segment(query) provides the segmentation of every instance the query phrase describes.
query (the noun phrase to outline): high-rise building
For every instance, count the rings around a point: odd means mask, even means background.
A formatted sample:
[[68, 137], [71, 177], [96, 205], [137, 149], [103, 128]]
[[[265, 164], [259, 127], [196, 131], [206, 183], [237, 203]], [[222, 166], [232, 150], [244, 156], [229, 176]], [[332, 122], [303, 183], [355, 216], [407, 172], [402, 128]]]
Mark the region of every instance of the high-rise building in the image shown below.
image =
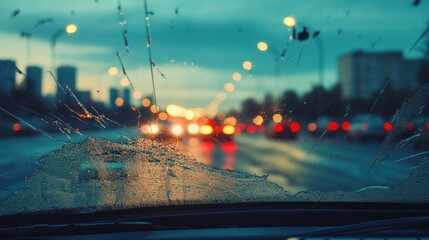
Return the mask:
[[57, 79], [59, 84], [63, 87], [67, 94], [63, 94], [65, 93], [57, 87], [57, 92], [56, 97], [57, 95], [57, 100], [65, 100], [66, 96], [70, 96], [66, 87], [67, 85], [72, 91], [76, 91], [76, 77], [77, 71], [75, 67], [69, 66], [62, 66], [57, 69]]
[[26, 88], [30, 90], [34, 97], [42, 98], [42, 69], [41, 67], [33, 66], [28, 66], [26, 69]]
[[12, 91], [15, 87], [16, 81], [16, 66], [15, 61], [11, 60], [0, 60], [0, 93], [8, 93]]
[[131, 92], [129, 88], [126, 88], [125, 90], [124, 88], [123, 95], [124, 106], [129, 106], [131, 105], [130, 100], [130, 96]]
[[116, 107], [116, 103], [115, 102], [116, 100], [119, 96], [119, 90], [114, 88], [110, 88], [109, 94], [109, 98], [110, 102], [109, 106], [112, 108]]
[[392, 87], [396, 90], [416, 90], [418, 87], [418, 73], [420, 66], [420, 62], [412, 60], [404, 60], [402, 53], [398, 51], [382, 52], [372, 52], [356, 51], [339, 58], [338, 65], [338, 69], [339, 79], [341, 86], [342, 97], [348, 99], [359, 98], [369, 100], [383, 88], [388, 80], [389, 80]]

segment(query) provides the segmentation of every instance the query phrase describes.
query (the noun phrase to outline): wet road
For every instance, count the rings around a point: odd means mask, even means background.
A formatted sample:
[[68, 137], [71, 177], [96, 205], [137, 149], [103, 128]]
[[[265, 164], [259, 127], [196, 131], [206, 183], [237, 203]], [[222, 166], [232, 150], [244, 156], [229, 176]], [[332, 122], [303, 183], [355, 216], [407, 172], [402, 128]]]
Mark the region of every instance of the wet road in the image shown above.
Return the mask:
[[[258, 175], [268, 175], [268, 180], [278, 184], [291, 193], [314, 190], [354, 190], [373, 185], [394, 185], [405, 178], [418, 161], [418, 157], [407, 159], [396, 163], [395, 161], [420, 152], [412, 148], [400, 149], [389, 151], [389, 158], [370, 172], [370, 166], [379, 147], [380, 143], [374, 142], [364, 143], [349, 143], [340, 137], [332, 138], [327, 137], [318, 142], [317, 138], [302, 134], [297, 141], [279, 141], [268, 139], [261, 133], [254, 134], [241, 134], [235, 137], [234, 142], [219, 143], [203, 141], [197, 138], [187, 138], [172, 143], [189, 153], [202, 163], [220, 168], [240, 171]], [[21, 187], [27, 177], [32, 175], [40, 166], [38, 159], [63, 145], [42, 135], [36, 135], [5, 139], [0, 139], [0, 201]], [[125, 141], [140, 134], [135, 131], [127, 129], [109, 131], [89, 132], [87, 136], [107, 138], [113, 141]], [[72, 140], [77, 141], [84, 140], [86, 136], [76, 136]], [[56, 136], [64, 141], [69, 139], [64, 137]]]

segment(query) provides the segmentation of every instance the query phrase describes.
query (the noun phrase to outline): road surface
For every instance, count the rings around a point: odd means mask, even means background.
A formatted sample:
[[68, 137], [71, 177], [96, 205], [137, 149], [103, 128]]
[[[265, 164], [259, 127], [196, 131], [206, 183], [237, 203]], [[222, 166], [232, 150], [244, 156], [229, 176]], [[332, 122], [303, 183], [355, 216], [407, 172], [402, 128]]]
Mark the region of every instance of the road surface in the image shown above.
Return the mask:
[[[219, 168], [240, 171], [258, 175], [268, 175], [268, 180], [281, 186], [285, 190], [292, 194], [303, 191], [355, 190], [370, 186], [392, 186], [403, 180], [422, 157], [414, 157], [395, 162], [423, 151], [418, 151], [410, 147], [389, 151], [389, 158], [370, 171], [371, 164], [380, 145], [376, 142], [362, 143], [350, 143], [339, 137], [326, 137], [319, 141], [319, 139], [302, 133], [296, 141], [279, 141], [268, 139], [261, 133], [254, 134], [242, 134], [235, 136], [233, 142], [220, 143], [203, 141], [198, 138], [187, 138], [170, 142], [182, 150], [188, 152], [199, 162]], [[27, 178], [41, 167], [38, 160], [49, 152], [60, 147], [64, 144], [42, 135], [34, 135], [0, 139], [0, 202], [12, 192], [19, 190]], [[73, 142], [83, 141], [88, 136], [105, 138], [115, 141], [125, 141], [141, 135], [138, 131], [127, 129], [119, 129], [94, 132], [89, 132], [84, 136], [73, 136]], [[63, 135], [51, 135], [63, 141], [71, 141]]]

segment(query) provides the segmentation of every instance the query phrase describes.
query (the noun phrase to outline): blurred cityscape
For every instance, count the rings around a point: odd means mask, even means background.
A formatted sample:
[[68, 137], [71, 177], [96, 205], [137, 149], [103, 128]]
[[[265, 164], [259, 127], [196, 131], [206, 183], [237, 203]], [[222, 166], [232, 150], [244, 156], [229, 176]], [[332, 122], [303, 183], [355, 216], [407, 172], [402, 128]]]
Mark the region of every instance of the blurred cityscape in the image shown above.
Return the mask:
[[[219, 113], [216, 117], [220, 120], [224, 119], [225, 115], [234, 117], [244, 123], [253, 123], [256, 117], [262, 118], [262, 122], [270, 120], [274, 115], [279, 114], [284, 118], [288, 117], [296, 119], [314, 120], [323, 115], [342, 116], [346, 113], [350, 116], [369, 112], [376, 98], [378, 102], [374, 107], [373, 112], [389, 118], [401, 105], [405, 98], [411, 96], [423, 84], [429, 79], [429, 63], [427, 57], [419, 59], [406, 59], [401, 51], [374, 52], [354, 51], [338, 57], [338, 83], [328, 89], [320, 85], [314, 86], [312, 90], [300, 96], [292, 90], [286, 90], [278, 99], [267, 92], [263, 102], [258, 102], [254, 99], [250, 98], [243, 101], [241, 110], [227, 113]], [[122, 124], [136, 126], [138, 114], [140, 123], [153, 118], [154, 115], [165, 114], [162, 109], [158, 109], [154, 104], [151, 97], [134, 96], [129, 88], [109, 88], [109, 103], [99, 102], [92, 99], [90, 91], [77, 89], [77, 69], [73, 66], [59, 66], [56, 70], [57, 91], [55, 95], [43, 96], [42, 91], [43, 68], [36, 66], [27, 66], [25, 71], [18, 69], [15, 60], [3, 59], [0, 63], [0, 95], [1, 107], [10, 114], [0, 113], [0, 120], [13, 122], [20, 118], [31, 116], [47, 116], [51, 115], [59, 120], [69, 123], [80, 129], [85, 128], [96, 128], [96, 125], [87, 124], [79, 119], [86, 114], [87, 108]], [[24, 76], [24, 81], [18, 85], [16, 79], [18, 74]], [[131, 101], [132, 97], [139, 99], [139, 106], [133, 105]], [[7, 127], [1, 127], [1, 135], [8, 135]]]

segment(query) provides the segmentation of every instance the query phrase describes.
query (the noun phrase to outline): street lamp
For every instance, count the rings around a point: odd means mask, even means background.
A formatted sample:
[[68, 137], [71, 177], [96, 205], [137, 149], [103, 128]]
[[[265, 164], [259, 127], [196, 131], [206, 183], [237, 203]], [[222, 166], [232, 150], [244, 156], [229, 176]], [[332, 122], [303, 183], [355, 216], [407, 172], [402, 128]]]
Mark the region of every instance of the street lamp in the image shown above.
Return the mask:
[[52, 70], [55, 74], [56, 66], [56, 44], [60, 37], [64, 35], [65, 34], [74, 34], [77, 30], [77, 26], [74, 24], [70, 24], [63, 28], [62, 28], [55, 32], [51, 39], [51, 50], [52, 58], [51, 56], [52, 66]]

